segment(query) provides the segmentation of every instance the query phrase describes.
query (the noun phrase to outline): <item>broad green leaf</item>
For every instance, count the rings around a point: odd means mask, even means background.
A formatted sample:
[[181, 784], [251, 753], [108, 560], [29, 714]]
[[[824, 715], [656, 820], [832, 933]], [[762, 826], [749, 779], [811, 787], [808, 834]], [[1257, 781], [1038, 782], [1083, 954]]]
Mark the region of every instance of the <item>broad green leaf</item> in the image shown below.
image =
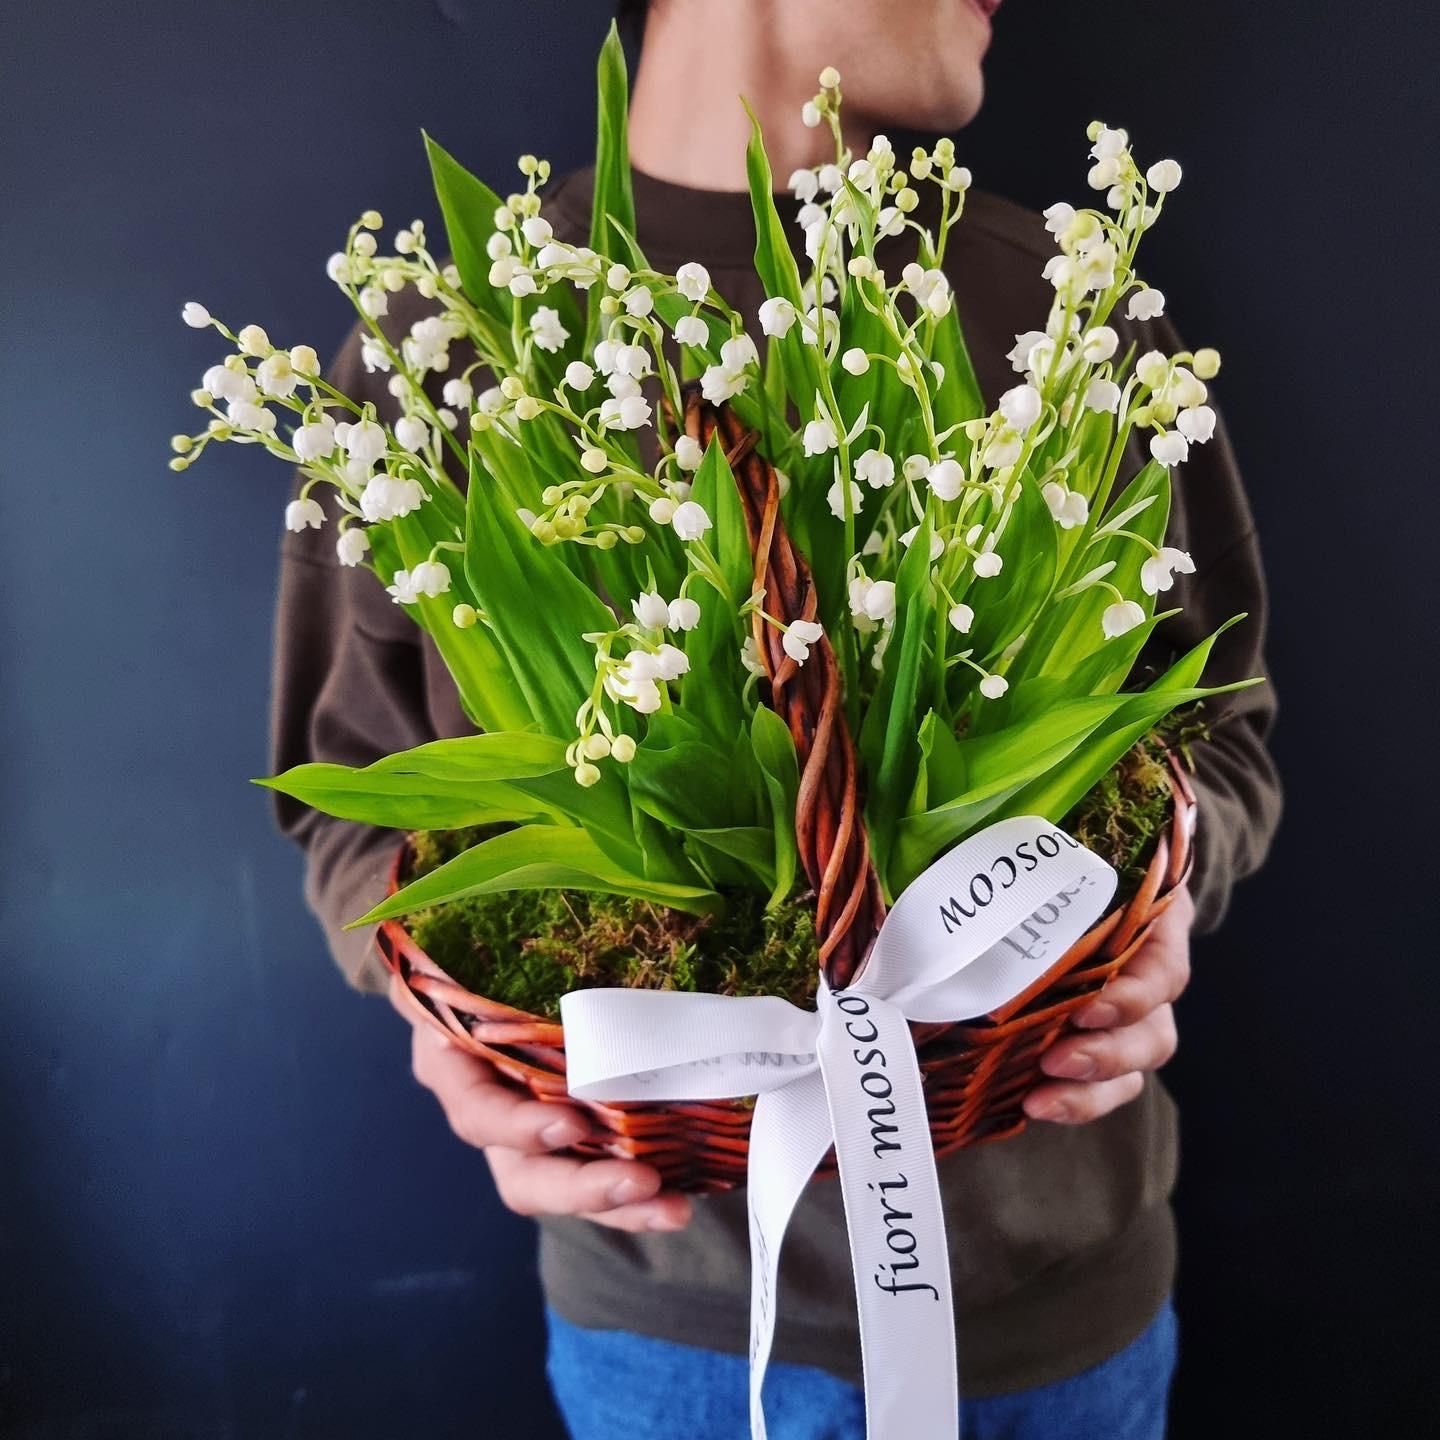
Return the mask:
[[[1033, 632], [1011, 675], [1017, 680], [1035, 674], [1060, 675], [1106, 642], [1101, 616], [1114, 597], [1104, 586], [1093, 586], [1077, 595], [1051, 604]], [[1114, 560], [1115, 568], [1105, 578], [1127, 598], [1139, 602], [1148, 616], [1154, 613], [1155, 599], [1142, 593], [1139, 572], [1150, 551], [1127, 536], [1110, 535], [1076, 553], [1060, 583], [1068, 583], [1097, 566]], [[1169, 513], [1170, 485], [1168, 472], [1153, 461], [1144, 467], [1110, 509], [1113, 514], [1147, 499], [1153, 501], [1136, 514], [1128, 527], [1157, 546], [1163, 541]], [[1091, 534], [1100, 517], [1091, 516]]]
[[1032, 813], [1059, 821], [1130, 748], [1168, 714], [1185, 705], [1261, 682], [1245, 681], [1218, 687], [1201, 687], [1198, 683], [1217, 637], [1243, 617], [1235, 617], [1180, 658], [1144, 692], [1117, 697], [1124, 704], [1059, 766], [1016, 794], [996, 817]]
[[970, 831], [1010, 794], [1061, 761], [1091, 733], [1122, 708], [1128, 697], [1098, 696], [1072, 701], [987, 735], [956, 740], [937, 723], [933, 728], [926, 757], [927, 807], [923, 813], [907, 815], [898, 822], [890, 878], [896, 894], [943, 849]]
[[[636, 229], [628, 143], [628, 79], [624, 56], [616, 25], [612, 22], [597, 63], [597, 132], [590, 239], [591, 249], [613, 260], [623, 259], [627, 252], [626, 237]], [[600, 327], [600, 303], [606, 287], [596, 284], [590, 291], [585, 350], [589, 352]]]
[[716, 893], [699, 885], [664, 884], [650, 881], [616, 864], [582, 828], [566, 826], [524, 825], [484, 841], [403, 888], [346, 928], [355, 928], [469, 896], [515, 890], [568, 888], [632, 896], [662, 905], [698, 913], [716, 913], [722, 906]]
[[713, 437], [694, 479], [692, 496], [712, 518], [714, 528], [706, 536], [730, 595], [724, 597], [705, 579], [692, 580], [688, 593], [701, 607], [701, 624], [684, 636], [684, 647], [691, 669], [681, 682], [683, 705], [717, 735], [735, 736], [744, 722], [741, 694], [745, 673], [739, 657], [746, 629], [738, 614], [752, 587], [752, 560], [743, 506], [718, 437]]
[[794, 885], [797, 868], [797, 851], [795, 833], [795, 809], [798, 786], [798, 764], [793, 740], [784, 722], [764, 705], [754, 711], [750, 732], [753, 751], [760, 768], [768, 795], [772, 822], [775, 882], [768, 904], [773, 907], [786, 899]]
[[[773, 178], [758, 119], [747, 105], [752, 131], [746, 153], [746, 169], [756, 233], [755, 268], [768, 298], [786, 298], [799, 313], [804, 313], [800, 272], [775, 204]], [[804, 344], [798, 322], [777, 344], [788, 396], [804, 419], [809, 419], [819, 381], [818, 366], [813, 348]]]
[[437, 741], [383, 758], [364, 768], [324, 763], [305, 764], [259, 783], [333, 816], [365, 823], [402, 829], [441, 829], [542, 816], [555, 813], [544, 800], [507, 781], [524, 781], [561, 772], [570, 780], [562, 741], [532, 733], [494, 733]]
[[598, 597], [576, 576], [554, 550], [533, 537], [483, 469], [474, 464], [468, 493], [465, 574], [534, 718], [548, 734], [571, 734], [577, 708], [590, 692], [595, 680], [595, 653], [582, 634], [612, 629], [615, 619]]
[[1020, 491], [996, 548], [1004, 557], [1004, 565], [998, 576], [970, 583], [964, 598], [975, 607], [975, 622], [962, 644], [973, 649], [977, 660], [993, 660], [1030, 625], [1049, 594], [1055, 579], [1057, 526], [1038, 487], [1027, 469], [1020, 476]]
[[436, 193], [444, 221], [451, 254], [460, 275], [462, 287], [491, 340], [491, 348], [501, 354], [508, 350], [507, 336], [511, 321], [510, 299], [489, 283], [490, 262], [485, 245], [496, 231], [493, 218], [502, 201], [494, 191], [455, 159], [427, 134], [423, 135]]
[[[422, 597], [406, 610], [432, 638], [457, 688], [462, 707], [473, 724], [483, 730], [516, 730], [534, 723], [532, 712], [491, 632], [480, 624], [463, 631], [454, 625], [451, 614], [456, 603], [477, 603], [460, 565], [451, 565], [452, 591], [438, 597]], [[454, 524], [447, 516], [438, 495], [415, 511], [389, 523], [370, 527], [373, 568], [382, 584], [390, 584], [396, 569], [410, 569], [428, 558], [435, 542], [457, 539], [464, 509]]]
[[895, 618], [881, 676], [862, 725], [861, 744], [869, 780], [866, 814], [876, 854], [888, 855], [894, 826], [912, 786], [920, 759], [916, 721], [918, 693], [925, 662], [934, 601], [931, 592], [929, 552], [932, 523], [928, 505], [926, 513], [897, 570]]

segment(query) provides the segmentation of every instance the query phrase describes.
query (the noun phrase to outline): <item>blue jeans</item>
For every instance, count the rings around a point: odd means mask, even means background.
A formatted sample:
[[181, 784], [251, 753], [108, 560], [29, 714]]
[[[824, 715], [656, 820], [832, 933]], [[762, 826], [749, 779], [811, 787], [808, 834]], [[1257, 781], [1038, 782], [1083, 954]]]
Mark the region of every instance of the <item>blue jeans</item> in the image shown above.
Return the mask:
[[[549, 1315], [548, 1372], [559, 1407], [574, 1440], [743, 1440], [749, 1434], [746, 1359], [619, 1331], [589, 1330], [570, 1324], [552, 1311]], [[962, 1401], [962, 1440], [1164, 1440], [1169, 1389], [1177, 1354], [1177, 1323], [1169, 1300], [1145, 1331], [1122, 1351], [1083, 1373], [1055, 1383], [1011, 1394]], [[770, 1366], [765, 1392], [767, 1426], [772, 1440], [859, 1440], [865, 1433], [861, 1390], [819, 1369], [776, 1363]]]

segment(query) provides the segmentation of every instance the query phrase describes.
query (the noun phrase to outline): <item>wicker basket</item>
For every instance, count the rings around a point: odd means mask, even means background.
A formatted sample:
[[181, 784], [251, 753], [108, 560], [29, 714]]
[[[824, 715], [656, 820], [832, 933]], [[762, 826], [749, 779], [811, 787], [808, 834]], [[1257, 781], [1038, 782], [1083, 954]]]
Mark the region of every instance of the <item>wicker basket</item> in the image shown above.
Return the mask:
[[[1011, 1137], [1025, 1127], [1021, 1100], [1041, 1077], [1038, 1061], [1069, 1021], [1130, 958], [1190, 872], [1196, 801], [1182, 770], [1171, 760], [1173, 804], [1169, 826], [1157, 837], [1142, 884], [1128, 901], [1114, 908], [1023, 993], [979, 1022], [913, 1026], [937, 1156], [974, 1143]], [[599, 1134], [575, 1147], [577, 1153], [641, 1159], [658, 1169], [670, 1187], [700, 1193], [729, 1189], [744, 1181], [751, 1113], [748, 1100], [627, 1105], [569, 1101], [562, 1025], [474, 994], [450, 979], [423, 953], [399, 920], [379, 926], [378, 949], [418, 1012], [443, 1029], [451, 1040], [542, 1100], [584, 1103]], [[770, 703], [791, 728], [800, 765], [796, 831], [799, 853], [814, 894], [821, 965], [830, 984], [840, 988], [855, 976], [885, 915], [861, 814], [853, 743], [844, 722], [839, 672], [828, 639], [821, 637], [803, 668], [784, 654], [778, 632], [755, 615], [753, 633], [769, 677]], [[774, 471], [755, 449], [755, 439], [725, 407], [710, 407], [692, 390], [687, 397], [685, 431], [705, 444], [718, 430], [742, 495], [755, 561], [755, 584], [766, 592], [767, 606], [785, 621], [816, 618], [816, 599], [807, 566], [784, 532]], [[394, 865], [393, 884], [399, 886], [409, 857], [403, 848]], [[834, 1173], [829, 1159], [817, 1173]]]

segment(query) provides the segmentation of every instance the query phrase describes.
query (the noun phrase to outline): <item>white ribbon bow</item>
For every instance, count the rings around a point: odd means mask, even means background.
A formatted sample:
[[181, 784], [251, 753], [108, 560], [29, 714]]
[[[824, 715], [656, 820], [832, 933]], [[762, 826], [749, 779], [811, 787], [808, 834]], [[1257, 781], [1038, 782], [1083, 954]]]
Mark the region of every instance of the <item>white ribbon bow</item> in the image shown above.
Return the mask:
[[1017, 817], [990, 826], [946, 853], [905, 890], [887, 917], [858, 980], [833, 993], [822, 980], [814, 1013], [781, 999], [625, 989], [581, 989], [562, 998], [569, 1090], [575, 1098], [600, 1101], [684, 1101], [757, 1096], [751, 1129], [747, 1184], [752, 1270], [750, 1404], [752, 1440], [766, 1440], [761, 1392], [774, 1334], [774, 1303], [781, 1245], [792, 1212], [817, 1165], [835, 1144], [857, 1294], [868, 1436], [873, 1440], [955, 1440], [959, 1411], [948, 1254], [922, 1080], [908, 1021], [956, 1021], [985, 1015], [1022, 992], [1104, 913], [1117, 876], [1108, 864], [1043, 818]]

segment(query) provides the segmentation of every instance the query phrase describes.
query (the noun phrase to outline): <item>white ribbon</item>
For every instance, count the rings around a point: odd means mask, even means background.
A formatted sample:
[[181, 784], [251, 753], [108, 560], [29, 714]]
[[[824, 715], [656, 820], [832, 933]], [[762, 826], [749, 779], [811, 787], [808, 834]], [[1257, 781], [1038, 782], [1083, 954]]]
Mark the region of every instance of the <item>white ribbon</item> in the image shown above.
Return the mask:
[[959, 1409], [948, 1253], [922, 1080], [908, 1021], [959, 1021], [987, 1014], [1028, 988], [1103, 914], [1117, 883], [1111, 866], [1042, 818], [1019, 817], [996, 823], [957, 846], [914, 880], [891, 909], [858, 979], [842, 992], [820, 985], [817, 1012], [803, 1011], [779, 998], [592, 988], [562, 998], [569, 1090], [576, 1098], [600, 1101], [687, 1101], [756, 1095], [747, 1174], [752, 1269], [750, 1407], [753, 1440], [766, 1437], [760, 1396], [773, 1339], [780, 1249], [789, 1219], [811, 1175], [834, 1143], [845, 1209], [857, 1297], [868, 1436], [875, 1440], [955, 1440]]

